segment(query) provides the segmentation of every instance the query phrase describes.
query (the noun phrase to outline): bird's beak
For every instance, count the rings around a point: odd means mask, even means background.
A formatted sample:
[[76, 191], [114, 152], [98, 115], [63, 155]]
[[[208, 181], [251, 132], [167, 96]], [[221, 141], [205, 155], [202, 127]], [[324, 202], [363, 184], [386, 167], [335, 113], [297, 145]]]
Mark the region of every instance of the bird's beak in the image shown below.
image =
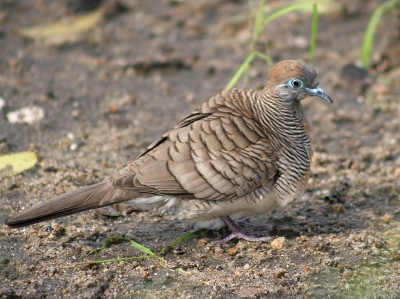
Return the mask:
[[306, 91], [312, 96], [316, 96], [330, 103], [333, 103], [332, 99], [319, 87], [317, 87], [312, 89], [310, 88], [306, 88]]

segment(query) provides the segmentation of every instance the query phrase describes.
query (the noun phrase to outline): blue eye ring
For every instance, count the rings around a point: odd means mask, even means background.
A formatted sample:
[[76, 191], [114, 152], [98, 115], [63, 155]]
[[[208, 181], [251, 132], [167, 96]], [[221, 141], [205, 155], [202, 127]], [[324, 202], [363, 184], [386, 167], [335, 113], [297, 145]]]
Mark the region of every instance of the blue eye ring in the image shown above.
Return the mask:
[[295, 78], [293, 78], [289, 80], [288, 83], [290, 86], [297, 89], [305, 87], [304, 86], [304, 84], [302, 80]]

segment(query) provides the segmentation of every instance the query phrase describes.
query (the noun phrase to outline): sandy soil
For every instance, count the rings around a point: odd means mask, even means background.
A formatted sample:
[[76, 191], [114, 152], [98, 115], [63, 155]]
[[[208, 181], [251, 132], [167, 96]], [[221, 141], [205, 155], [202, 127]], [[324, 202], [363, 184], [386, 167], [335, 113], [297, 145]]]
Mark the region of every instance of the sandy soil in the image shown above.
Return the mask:
[[[316, 54], [314, 64], [320, 74], [321, 86], [334, 100], [333, 107], [313, 97], [304, 101], [313, 132], [314, 159], [311, 178], [305, 196], [284, 211], [256, 217], [256, 221], [270, 225], [271, 242], [252, 242], [233, 240], [219, 247], [216, 241], [227, 235], [227, 230], [205, 233], [175, 246], [163, 255], [164, 263], [154, 258], [90, 265], [93, 260], [142, 255], [126, 243], [116, 244], [90, 256], [86, 255], [89, 251], [102, 246], [108, 237], [127, 236], [157, 253], [176, 239], [193, 231], [190, 221], [176, 221], [173, 211], [155, 210], [131, 213], [125, 216], [109, 217], [92, 211], [17, 230], [0, 227], [0, 298], [255, 298], [400, 298], [400, 183], [400, 102], [399, 22], [394, 12], [388, 14], [378, 28], [372, 66], [367, 76], [353, 65], [358, 62], [363, 35], [371, 14], [382, 1], [340, 1], [329, 7], [329, 13], [320, 16]], [[7, 103], [0, 117], [0, 153], [35, 150], [41, 159], [34, 168], [12, 178], [0, 179], [0, 221], [25, 207], [78, 187], [100, 181], [134, 159], [150, 143], [201, 103], [224, 88], [247, 55], [252, 22], [257, 2], [233, 1], [121, 1], [128, 10], [113, 14], [80, 39], [63, 46], [28, 40], [11, 33], [17, 28], [49, 23], [73, 12], [74, 1], [7, 1], [0, 1], [0, 95]], [[311, 17], [307, 12], [294, 12], [271, 22], [258, 46], [263, 52], [266, 39], [272, 61], [294, 58], [307, 59]], [[8, 123], [6, 113], [32, 104], [45, 110], [45, 118], [33, 125]], [[262, 88], [268, 73], [268, 66], [258, 58], [251, 67], [248, 88]], [[237, 87], [246, 87], [241, 80]]]

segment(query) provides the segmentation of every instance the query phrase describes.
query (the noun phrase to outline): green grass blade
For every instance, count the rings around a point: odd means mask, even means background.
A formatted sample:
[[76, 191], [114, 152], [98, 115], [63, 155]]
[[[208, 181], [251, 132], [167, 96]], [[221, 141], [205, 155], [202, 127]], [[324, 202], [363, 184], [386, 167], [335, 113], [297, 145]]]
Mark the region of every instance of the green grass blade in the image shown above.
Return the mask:
[[118, 244], [124, 242], [130, 242], [131, 247], [132, 247], [142, 252], [151, 256], [155, 255], [151, 250], [144, 246], [136, 242], [129, 238], [123, 237], [112, 237], [106, 239], [103, 246], [95, 249], [89, 252], [87, 255], [91, 255], [98, 252], [103, 250], [108, 247], [109, 247], [114, 244]]
[[318, 24], [318, 17], [317, 4], [314, 3], [313, 6], [313, 16], [310, 41], [309, 59], [309, 63], [312, 64], [313, 62], [316, 44], [316, 39]]
[[136, 249], [140, 251], [149, 255], [154, 256], [155, 254], [148, 248], [130, 239], [128, 239], [130, 243], [131, 246]]
[[303, 8], [311, 5], [313, 3], [311, 2], [306, 2], [304, 3], [287, 6], [283, 8], [276, 11], [264, 19], [263, 24], [263, 28], [267, 25], [272, 21], [277, 18], [288, 13], [296, 10], [303, 9]]
[[255, 55], [266, 61], [268, 65], [272, 65], [273, 63], [270, 57], [260, 52], [256, 51], [255, 52], [254, 51]]
[[85, 255], [88, 256], [94, 254], [103, 250], [107, 247], [103, 246], [92, 250]]
[[[250, 53], [246, 59], [239, 68], [229, 82], [226, 87], [227, 90], [233, 88], [246, 71], [252, 62], [255, 56], [258, 56], [268, 62], [268, 64], [272, 65], [272, 62], [270, 58], [260, 52], [255, 52], [255, 46], [260, 35], [263, 30], [270, 22], [279, 17], [292, 11], [299, 10], [311, 5], [313, 3], [308, 1], [304, 3], [287, 6], [274, 12], [263, 20], [264, 15], [263, 10], [265, 4], [265, 0], [261, 0], [259, 3], [252, 36], [250, 48]], [[317, 26], [314, 24], [313, 28]], [[318, 19], [314, 21], [315, 23]]]
[[90, 261], [90, 264], [99, 264], [113, 262], [125, 261], [134, 260], [140, 259], [153, 258], [153, 256], [148, 256], [148, 255], [146, 256], [139, 256], [131, 257], [121, 258], [117, 258], [102, 260], [98, 260]]
[[361, 58], [362, 64], [364, 68], [368, 68], [370, 63], [370, 56], [373, 43], [374, 39], [375, 32], [380, 19], [385, 12], [390, 9], [395, 7], [399, 2], [399, 0], [390, 0], [392, 1], [387, 1], [379, 6], [374, 12], [370, 20], [365, 33], [362, 46], [361, 53]]
[[146, 254], [146, 255], [142, 256], [138, 256], [121, 258], [116, 258], [103, 260], [99, 260], [91, 261], [90, 264], [98, 264], [111, 262], [115, 262], [131, 260], [150, 258], [157, 258], [158, 261], [164, 264], [165, 264], [165, 260], [157, 256], [148, 248], [140, 244], [129, 238], [123, 237], [113, 237], [111, 238], [107, 238], [104, 243], [104, 245], [89, 252], [87, 255], [88, 256], [103, 250], [108, 247], [109, 247], [114, 244], [118, 244], [124, 242], [129, 242], [131, 247], [132, 247]]
[[232, 78], [229, 82], [226, 88], [226, 89], [230, 89], [233, 88], [245, 71], [251, 63], [253, 60], [255, 56], [255, 53], [253, 52], [249, 54], [249, 55], [236, 72]]
[[200, 230], [187, 234], [175, 240], [168, 245], [157, 253], [158, 255], [162, 255], [171, 248], [176, 245], [182, 242], [193, 238], [199, 235], [203, 235], [204, 234], [209, 230], [205, 229], [200, 229]]
[[[156, 255], [148, 248], [140, 244], [129, 238], [123, 237], [119, 237], [107, 238], [104, 243], [104, 245], [89, 252], [87, 256], [103, 250], [108, 247], [114, 244], [118, 244], [122, 242], [129, 242], [132, 247], [146, 254], [147, 255], [140, 256], [128, 257], [107, 259], [103, 260], [98, 260], [90, 261], [89, 264], [100, 264], [105, 263], [125, 261], [142, 259], [155, 258], [159, 264], [165, 267], [167, 263], [163, 258], [158, 256], [164, 253], [170, 248], [175, 245], [181, 242], [192, 238], [198, 235], [204, 234], [208, 230], [203, 229], [198, 231], [188, 234], [174, 241]], [[184, 269], [178, 268], [176, 270], [181, 273], [185, 273]]]
[[257, 10], [257, 13], [254, 26], [252, 37], [250, 45], [250, 52], [254, 50], [256, 44], [260, 34], [263, 29], [263, 19], [264, 15], [263, 10], [265, 4], [265, 0], [260, 0]]
[[87, 256], [101, 251], [108, 247], [109, 247], [114, 244], [118, 244], [127, 241], [131, 241], [127, 238], [123, 237], [109, 237], [111, 238], [107, 238], [104, 242], [104, 245], [98, 248], [94, 249], [88, 253], [87, 252]]

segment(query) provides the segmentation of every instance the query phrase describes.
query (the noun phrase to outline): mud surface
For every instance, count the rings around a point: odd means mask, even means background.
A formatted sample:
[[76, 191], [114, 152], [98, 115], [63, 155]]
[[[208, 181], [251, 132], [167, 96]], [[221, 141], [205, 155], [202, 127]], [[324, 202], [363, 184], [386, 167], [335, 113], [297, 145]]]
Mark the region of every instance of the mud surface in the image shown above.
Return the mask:
[[[155, 258], [90, 265], [93, 260], [143, 255], [125, 243], [116, 244], [87, 257], [88, 252], [103, 245], [108, 237], [127, 236], [157, 253], [176, 239], [193, 231], [190, 221], [176, 221], [173, 211], [156, 210], [130, 213], [126, 216], [110, 217], [91, 211], [22, 229], [12, 230], [0, 226], [0, 298], [250, 298], [259, 297], [282, 298], [398, 298], [400, 294], [400, 203], [400, 101], [399, 21], [395, 12], [388, 13], [378, 27], [371, 69], [367, 75], [353, 65], [358, 62], [363, 35], [371, 14], [382, 1], [340, 1], [320, 17], [316, 52], [314, 64], [320, 75], [320, 86], [335, 100], [332, 106], [314, 98], [306, 99], [304, 103], [311, 126], [315, 153], [310, 181], [305, 196], [284, 211], [253, 218], [269, 225], [272, 242], [252, 242], [233, 240], [219, 247], [216, 241], [227, 235], [227, 230], [208, 232], [175, 246], [163, 255], [164, 262]], [[248, 53], [253, 18], [257, 2], [231, 1], [121, 1], [128, 10], [115, 12], [78, 40], [58, 45], [28, 40], [12, 33], [17, 28], [49, 23], [74, 12], [76, 1], [0, 1], [0, 95], [7, 104], [0, 116], [0, 153], [34, 150], [40, 157], [36, 167], [17, 176], [0, 180], [0, 221], [21, 209], [78, 187], [98, 182], [130, 162], [154, 140], [209, 97], [223, 90]], [[268, 40], [267, 54], [276, 62], [283, 59], [300, 58], [307, 60], [311, 15], [306, 12], [293, 12], [270, 23], [258, 46], [262, 52]], [[20, 108], [33, 105], [44, 108], [45, 118], [33, 125], [9, 123], [5, 114]], [[251, 65], [248, 88], [257, 89], [263, 87], [269, 68], [260, 58]], [[241, 80], [237, 87], [246, 87]]]

